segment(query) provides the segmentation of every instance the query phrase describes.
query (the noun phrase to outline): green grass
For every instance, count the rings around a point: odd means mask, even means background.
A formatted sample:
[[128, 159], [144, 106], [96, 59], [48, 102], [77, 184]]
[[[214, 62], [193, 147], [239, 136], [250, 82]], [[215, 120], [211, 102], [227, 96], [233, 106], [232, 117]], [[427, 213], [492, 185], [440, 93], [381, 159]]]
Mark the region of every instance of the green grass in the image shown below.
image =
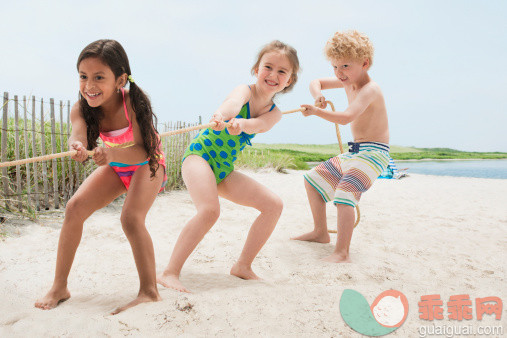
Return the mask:
[[[339, 149], [337, 142], [336, 144], [317, 145], [311, 144], [254, 144], [253, 149], [286, 150], [292, 150], [302, 152], [324, 154], [328, 155], [332, 154], [336, 154]], [[417, 152], [424, 151], [413, 147], [391, 146], [391, 152], [401, 153], [408, 152]], [[347, 151], [348, 147], [347, 144], [343, 144], [344, 151]]]
[[[240, 156], [237, 163], [241, 167], [248, 167], [254, 169], [268, 167], [274, 168], [278, 171], [284, 171], [284, 169], [296, 169], [305, 170], [309, 168], [307, 162], [321, 162], [339, 154], [339, 149], [338, 144], [317, 145], [283, 144], [255, 144], [252, 148], [248, 147]], [[391, 157], [396, 160], [450, 159], [507, 159], [507, 153], [495, 152], [468, 152], [445, 148], [421, 148], [398, 146], [391, 146]], [[343, 145], [345, 153], [349, 147]]]
[[254, 149], [247, 148], [239, 155], [235, 166], [241, 168], [243, 167], [255, 169], [266, 168], [271, 168], [278, 172], [284, 172], [285, 169], [307, 169], [308, 167], [305, 161], [292, 154], [282, 150]]

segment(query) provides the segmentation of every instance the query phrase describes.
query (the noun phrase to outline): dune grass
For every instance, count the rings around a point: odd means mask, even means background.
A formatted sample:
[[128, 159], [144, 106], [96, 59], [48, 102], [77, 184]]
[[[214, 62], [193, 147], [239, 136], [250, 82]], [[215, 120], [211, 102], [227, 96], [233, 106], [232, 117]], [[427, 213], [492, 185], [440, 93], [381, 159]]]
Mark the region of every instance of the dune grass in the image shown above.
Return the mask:
[[295, 156], [282, 150], [262, 149], [253, 149], [247, 148], [238, 156], [238, 160], [235, 164], [236, 167], [240, 168], [244, 167], [254, 169], [267, 168], [271, 168], [278, 172], [284, 172], [285, 169], [308, 169], [306, 162]]
[[[253, 147], [248, 147], [240, 156], [237, 163], [239, 167], [247, 167], [255, 169], [269, 167], [281, 172], [285, 169], [294, 169], [305, 170], [309, 169], [308, 162], [322, 162], [340, 153], [338, 144], [317, 145], [305, 144], [254, 144]], [[418, 148], [392, 145], [390, 154], [393, 159], [398, 160], [463, 159], [507, 159], [507, 153], [497, 152], [468, 152], [445, 148]], [[345, 143], [343, 146], [345, 152], [349, 150]]]

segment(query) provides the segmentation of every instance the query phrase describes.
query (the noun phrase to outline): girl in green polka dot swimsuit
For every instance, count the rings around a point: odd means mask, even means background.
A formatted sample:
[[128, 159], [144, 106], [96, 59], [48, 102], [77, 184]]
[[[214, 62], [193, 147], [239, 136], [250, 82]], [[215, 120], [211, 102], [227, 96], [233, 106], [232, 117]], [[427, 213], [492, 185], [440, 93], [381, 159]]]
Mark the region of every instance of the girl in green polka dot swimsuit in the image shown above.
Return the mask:
[[[282, 201], [278, 196], [263, 185], [249, 177], [234, 170], [234, 162], [239, 154], [256, 134], [266, 132], [272, 128], [282, 117], [281, 111], [273, 104], [273, 98], [278, 93], [283, 93], [292, 89], [296, 82], [299, 69], [299, 63], [295, 49], [279, 41], [274, 41], [264, 46], [260, 52], [254, 65], [251, 70], [258, 80], [252, 85], [240, 85], [233, 90], [213, 115], [210, 122], [216, 122], [216, 126], [200, 132], [185, 151], [182, 166], [183, 179], [197, 210], [196, 215], [191, 218], [183, 229], [176, 243], [168, 265], [162, 274], [157, 277], [157, 281], [164, 286], [185, 292], [189, 291], [179, 280], [181, 270], [185, 262], [197, 245], [216, 222], [220, 213], [219, 196], [241, 205], [255, 208], [261, 212], [251, 226], [244, 248], [238, 260], [232, 267], [230, 273], [235, 276], [245, 279], [258, 279], [251, 266], [252, 262], [271, 234], [282, 212]], [[229, 122], [230, 126], [225, 129], [225, 122]]]
[[[238, 135], [231, 135], [227, 129], [221, 130], [215, 130], [208, 128], [200, 132], [195, 138], [186, 150], [183, 157], [183, 161], [190, 155], [198, 155], [208, 162], [218, 184], [235, 169], [233, 164], [236, 160], [238, 155], [247, 145], [251, 145], [250, 141], [256, 134], [248, 134], [244, 132]], [[248, 101], [241, 109], [235, 119], [250, 119], [250, 107]], [[274, 103], [268, 112], [271, 112], [275, 107]]]

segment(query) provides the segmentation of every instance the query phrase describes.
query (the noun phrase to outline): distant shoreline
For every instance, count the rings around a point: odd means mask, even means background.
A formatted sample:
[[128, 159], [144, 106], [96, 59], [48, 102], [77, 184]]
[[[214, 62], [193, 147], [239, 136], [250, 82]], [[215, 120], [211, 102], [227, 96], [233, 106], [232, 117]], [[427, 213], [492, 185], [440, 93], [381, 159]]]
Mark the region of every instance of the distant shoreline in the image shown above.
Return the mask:
[[[309, 168], [308, 163], [315, 162], [317, 163], [325, 161], [332, 157], [337, 156], [340, 152], [338, 144], [318, 145], [302, 144], [268, 144], [256, 143], [251, 147], [247, 147], [239, 157], [239, 163], [237, 164], [252, 168], [272, 167], [277, 170], [290, 169], [296, 169], [305, 170]], [[463, 161], [480, 160], [507, 159], [507, 153], [501, 152], [467, 152], [446, 148], [424, 148], [404, 147], [391, 145], [390, 156], [397, 162], [419, 162], [442, 161]], [[343, 148], [346, 152], [348, 147], [344, 144]]]
[[507, 158], [466, 158], [460, 159], [462, 158], [444, 159], [428, 159], [424, 158], [426, 159], [410, 159], [396, 160], [396, 162], [419, 162], [436, 161], [440, 162], [451, 161], [486, 161], [495, 160], [503, 161], [507, 160]]
[[[425, 160], [429, 161], [436, 160], [460, 160], [483, 159], [507, 159], [507, 152], [471, 152], [463, 151], [447, 148], [419, 148], [390, 145], [390, 155], [395, 161], [416, 160]], [[338, 144], [319, 145], [303, 144], [264, 144], [260, 143], [244, 149], [252, 153], [268, 151], [271, 154], [277, 154], [289, 156], [296, 160], [306, 162], [323, 161], [340, 153]], [[344, 152], [349, 148], [343, 145]]]

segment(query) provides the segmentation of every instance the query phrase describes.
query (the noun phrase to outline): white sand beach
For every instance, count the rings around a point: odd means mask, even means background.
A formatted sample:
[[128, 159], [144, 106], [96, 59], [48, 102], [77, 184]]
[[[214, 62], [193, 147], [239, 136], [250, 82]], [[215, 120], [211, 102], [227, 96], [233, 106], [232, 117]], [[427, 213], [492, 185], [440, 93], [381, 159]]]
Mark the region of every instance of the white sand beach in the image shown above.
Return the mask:
[[[34, 308], [34, 302], [48, 291], [53, 278], [59, 232], [63, 216], [45, 217], [37, 223], [5, 224], [6, 234], [0, 241], [0, 337], [62, 336], [66, 337], [139, 336], [252, 336], [361, 337], [342, 320], [339, 309], [340, 297], [344, 289], [353, 289], [364, 295], [370, 304], [381, 291], [396, 289], [408, 296], [409, 312], [406, 321], [392, 336], [416, 337], [421, 325], [503, 325], [505, 335], [507, 291], [505, 276], [507, 253], [507, 180], [412, 175], [401, 180], [378, 180], [360, 202], [362, 218], [352, 237], [351, 264], [326, 263], [318, 260], [333, 251], [336, 234], [331, 235], [332, 244], [322, 244], [294, 241], [288, 238], [311, 230], [313, 225], [303, 183], [303, 171], [290, 171], [287, 175], [270, 171], [248, 172], [249, 175], [268, 186], [282, 197], [284, 204], [283, 214], [273, 234], [254, 262], [253, 270], [266, 281], [245, 281], [229, 275], [230, 268], [241, 252], [249, 227], [258, 212], [223, 200], [220, 219], [190, 257], [182, 271], [182, 281], [193, 293], [187, 294], [159, 287], [163, 301], [139, 305], [115, 316], [107, 314], [113, 309], [135, 298], [138, 290], [138, 279], [131, 250], [120, 224], [121, 204], [117, 203], [97, 212], [86, 222], [83, 236], [69, 279], [71, 298], [53, 310], [45, 311]], [[147, 225], [154, 242], [158, 273], [167, 265], [177, 237], [185, 223], [194, 213], [194, 207], [187, 191], [174, 191], [158, 197], [148, 216]], [[478, 321], [474, 310], [473, 320], [461, 322], [448, 320], [446, 303], [451, 295], [469, 294], [473, 304], [476, 297], [498, 296], [505, 302], [502, 318], [499, 322], [489, 315]], [[444, 319], [436, 322], [419, 320], [418, 303], [422, 295], [440, 294], [444, 304]], [[336, 228], [336, 208], [328, 204], [329, 228]]]

